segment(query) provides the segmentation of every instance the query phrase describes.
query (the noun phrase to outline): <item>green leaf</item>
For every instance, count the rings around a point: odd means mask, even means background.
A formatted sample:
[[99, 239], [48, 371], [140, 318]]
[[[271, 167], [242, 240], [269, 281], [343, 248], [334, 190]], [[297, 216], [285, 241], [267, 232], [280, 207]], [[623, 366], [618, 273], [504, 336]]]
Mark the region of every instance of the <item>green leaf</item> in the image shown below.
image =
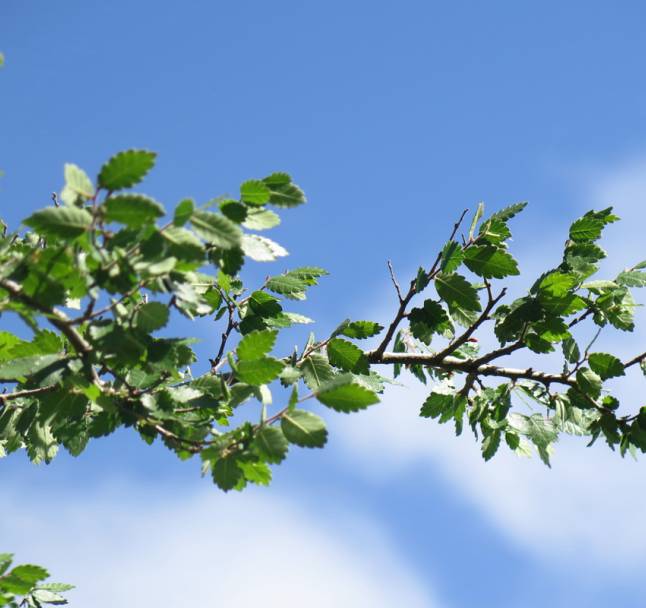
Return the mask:
[[364, 339], [369, 338], [378, 334], [384, 329], [380, 324], [370, 321], [354, 321], [345, 326], [341, 333], [341, 335], [356, 339]]
[[177, 227], [181, 227], [185, 224], [190, 220], [192, 215], [195, 208], [195, 202], [191, 199], [183, 199], [177, 206], [175, 210], [174, 215], [173, 224]]
[[163, 327], [168, 323], [169, 317], [169, 310], [167, 306], [159, 302], [150, 302], [142, 305], [137, 311], [134, 318], [134, 325], [139, 329], [147, 333], [154, 331]]
[[249, 208], [243, 226], [250, 230], [264, 230], [272, 228], [280, 224], [280, 218], [277, 214], [270, 210], [257, 208]]
[[628, 270], [619, 274], [617, 278], [617, 283], [629, 287], [642, 287], [646, 286], [646, 273], [638, 270]]
[[63, 207], [53, 207], [44, 209], [33, 214], [22, 223], [27, 226], [33, 229], [38, 233], [45, 236], [51, 236], [65, 238], [74, 238], [82, 234], [90, 228], [92, 221], [92, 217], [88, 211], [74, 207]]
[[315, 391], [334, 378], [335, 374], [333, 369], [325, 356], [319, 353], [311, 353], [300, 365], [305, 382], [310, 389]]
[[265, 186], [269, 187], [270, 193], [269, 202], [275, 206], [287, 208], [297, 206], [306, 202], [305, 195], [299, 187], [292, 183], [291, 178], [287, 173], [274, 173], [262, 180]]
[[486, 278], [501, 278], [519, 274], [517, 263], [509, 253], [503, 250], [490, 245], [484, 246], [476, 246], [468, 248], [465, 253], [464, 263], [470, 270], [479, 276]]
[[219, 488], [226, 492], [236, 487], [243, 475], [242, 471], [238, 466], [238, 460], [234, 454], [223, 458], [219, 458], [213, 466], [212, 471], [213, 480]]
[[323, 447], [327, 441], [328, 433], [323, 419], [316, 415], [308, 411], [298, 409], [294, 409], [281, 417], [281, 427], [284, 434], [289, 442], [302, 447]]
[[469, 232], [469, 239], [472, 239], [478, 222], [483, 216], [485, 207], [483, 202], [480, 202], [473, 217]]
[[580, 351], [578, 346], [576, 342], [573, 338], [566, 338], [562, 343], [562, 348], [565, 359], [570, 363], [576, 363], [580, 358]]
[[448, 316], [441, 304], [432, 300], [425, 300], [422, 308], [413, 308], [408, 315], [412, 335], [423, 342], [427, 345], [431, 343], [432, 335], [436, 333], [441, 333], [451, 328]]
[[191, 222], [196, 233], [207, 242], [225, 249], [229, 249], [240, 246], [242, 238], [242, 233], [239, 227], [229, 219], [219, 214], [201, 210], [195, 210], [191, 218]]
[[288, 252], [281, 246], [268, 238], [253, 234], [244, 234], [242, 237], [242, 249], [245, 254], [255, 261], [262, 262], [273, 261], [280, 257], [288, 256]]
[[356, 383], [351, 374], [344, 374], [333, 379], [318, 388], [316, 396], [319, 401], [325, 405], [337, 411], [347, 413], [364, 409], [368, 406], [379, 402], [377, 395], [370, 390]]
[[87, 175], [81, 168], [74, 164], [68, 163], [64, 167], [65, 185], [61, 193], [61, 199], [67, 205], [75, 205], [80, 198], [81, 204], [94, 196], [95, 192], [93, 183]]
[[588, 358], [589, 367], [604, 380], [613, 377], [625, 376], [624, 366], [622, 362], [616, 357], [610, 354], [604, 353], [591, 353]]
[[476, 318], [475, 314], [481, 310], [481, 306], [479, 301], [477, 292], [473, 286], [462, 276], [454, 273], [449, 275], [442, 274], [437, 277], [435, 281], [436, 290], [441, 299], [447, 303], [451, 315], [461, 324], [467, 326], [471, 324]]
[[146, 196], [138, 194], [122, 194], [108, 198], [101, 206], [105, 215], [105, 219], [109, 222], [116, 222], [121, 223], [133, 228], [138, 228], [142, 226], [153, 222], [158, 218], [163, 216], [166, 212], [163, 206], [156, 201]]
[[245, 203], [252, 205], [263, 205], [269, 202], [271, 193], [270, 187], [260, 180], [248, 180], [242, 184], [240, 188], [241, 200]]
[[339, 338], [334, 338], [327, 344], [327, 353], [330, 364], [345, 371], [361, 374], [367, 374], [369, 370], [369, 366], [368, 361], [362, 350], [352, 343]]
[[508, 206], [497, 212], [492, 215], [491, 218], [493, 220], [501, 220], [505, 222], [511, 219], [523, 210], [527, 206], [527, 202], [519, 202]]
[[241, 340], [236, 349], [239, 360], [246, 360], [250, 361], [262, 358], [270, 352], [274, 346], [278, 331], [264, 330], [262, 331], [254, 331], [249, 333]]
[[170, 252], [174, 257], [184, 260], [191, 261], [202, 261], [204, 258], [205, 250], [203, 245], [199, 238], [190, 231], [184, 228], [173, 225], [166, 228], [161, 234], [171, 245]]
[[569, 236], [572, 241], [581, 242], [596, 241], [600, 236], [602, 231], [606, 224], [616, 221], [618, 218], [611, 214], [612, 207], [598, 212], [591, 211], [587, 213], [581, 218], [574, 222], [570, 228]]
[[239, 461], [238, 466], [242, 471], [246, 480], [259, 485], [267, 486], [271, 481], [272, 475], [270, 467], [263, 462], [251, 462]]
[[599, 396], [602, 388], [602, 381], [599, 375], [590, 369], [585, 367], [582, 367], [577, 371], [576, 378], [578, 385], [584, 394], [594, 398]]
[[482, 444], [482, 454], [485, 461], [490, 460], [495, 454], [499, 447], [502, 434], [500, 430], [493, 430], [490, 434], [486, 436]]
[[0, 580], [0, 588], [3, 588], [10, 592], [21, 595], [25, 595], [29, 593], [39, 581], [44, 580], [50, 575], [44, 568], [35, 565], [27, 564], [18, 566], [14, 568]]
[[99, 187], [112, 192], [132, 187], [141, 181], [154, 165], [156, 157], [156, 153], [145, 150], [138, 150], [132, 149], [117, 153], [102, 167], [98, 178]]
[[264, 425], [256, 435], [254, 444], [259, 453], [270, 463], [275, 464], [282, 462], [286, 455], [289, 447], [288, 442], [282, 430], [276, 427]]
[[444, 274], [451, 274], [460, 266], [464, 258], [464, 253], [460, 244], [455, 241], [450, 241], [445, 244], [441, 254], [440, 269]]
[[316, 285], [319, 277], [329, 274], [325, 270], [315, 267], [302, 267], [287, 272], [281, 275], [273, 277], [267, 282], [267, 289], [291, 299], [301, 300], [305, 299], [305, 292], [308, 286]]
[[242, 360], [238, 363], [237, 368], [236, 375], [241, 381], [251, 385], [257, 386], [268, 383], [276, 379], [284, 368], [284, 364], [280, 361], [274, 358], [266, 357], [250, 360]]
[[437, 418], [444, 415], [448, 411], [452, 411], [454, 404], [454, 395], [433, 391], [424, 402], [420, 411], [420, 416], [427, 418]]
[[17, 358], [0, 364], [0, 380], [3, 381], [19, 380], [40, 372], [51, 366], [60, 364], [63, 359], [60, 354], [51, 354]]

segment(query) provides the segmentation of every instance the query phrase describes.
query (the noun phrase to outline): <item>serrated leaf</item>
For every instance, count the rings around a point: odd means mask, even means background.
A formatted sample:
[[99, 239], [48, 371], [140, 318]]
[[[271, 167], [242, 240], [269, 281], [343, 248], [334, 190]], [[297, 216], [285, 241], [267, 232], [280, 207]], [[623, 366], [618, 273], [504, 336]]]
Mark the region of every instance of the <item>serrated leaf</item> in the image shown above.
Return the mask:
[[51, 236], [65, 238], [74, 238], [82, 234], [90, 228], [92, 221], [92, 217], [90, 213], [84, 209], [73, 207], [62, 206], [60, 207], [53, 207], [44, 209], [33, 214], [22, 223], [33, 229], [38, 233], [45, 236]]
[[413, 308], [408, 315], [412, 335], [426, 344], [430, 344], [433, 334], [443, 332], [450, 328], [450, 324], [448, 316], [441, 304], [432, 300], [425, 300], [422, 307]]
[[519, 202], [510, 205], [495, 213], [491, 217], [492, 220], [501, 220], [505, 222], [511, 219], [523, 210], [527, 206], [527, 202]]
[[265, 462], [251, 462], [239, 461], [238, 466], [242, 471], [246, 480], [258, 485], [267, 486], [271, 482], [272, 474], [270, 467]]
[[64, 360], [62, 355], [58, 354], [51, 354], [47, 355], [41, 355], [16, 358], [0, 364], [0, 380], [5, 381], [20, 380], [20, 379], [40, 372], [51, 366], [60, 364]]
[[145, 150], [138, 150], [132, 149], [118, 153], [109, 160], [101, 169], [98, 179], [99, 187], [112, 192], [132, 187], [141, 181], [154, 165], [156, 157], [156, 153]]
[[284, 363], [274, 358], [266, 357], [262, 357], [251, 360], [241, 360], [237, 365], [236, 376], [243, 382], [255, 386], [266, 384], [276, 379], [280, 374], [284, 367]]
[[369, 370], [369, 366], [368, 361], [362, 350], [352, 343], [348, 341], [338, 338], [334, 338], [327, 344], [327, 353], [330, 364], [345, 371], [352, 372], [358, 374], [367, 374]]
[[379, 399], [374, 392], [356, 383], [351, 374], [344, 374], [333, 379], [321, 386], [316, 393], [317, 399], [325, 405], [337, 411], [347, 413], [364, 409], [368, 406], [379, 402]]
[[570, 363], [576, 363], [580, 358], [580, 351], [578, 346], [576, 342], [573, 338], [566, 338], [562, 343], [562, 348], [565, 359]]
[[261, 181], [269, 188], [270, 192], [269, 202], [275, 206], [287, 208], [297, 206], [306, 202], [305, 196], [302, 190], [291, 181], [291, 177], [285, 173], [273, 173]]
[[261, 331], [254, 331], [245, 335], [237, 346], [236, 350], [239, 360], [245, 360], [250, 361], [262, 358], [270, 352], [274, 346], [278, 331], [263, 330]]
[[276, 427], [264, 425], [256, 435], [254, 444], [259, 453], [270, 463], [275, 464], [282, 462], [286, 455], [289, 447], [288, 442], [282, 430]]
[[202, 238], [209, 243], [225, 249], [230, 249], [240, 246], [242, 239], [242, 233], [239, 227], [229, 219], [220, 214], [201, 210], [195, 210], [191, 217], [191, 223], [196, 233]]
[[93, 197], [95, 193], [94, 186], [92, 182], [85, 172], [81, 168], [76, 165], [71, 163], [66, 163], [64, 169], [65, 181], [65, 185], [61, 193], [61, 200], [67, 205], [74, 205], [80, 197], [82, 202]]
[[182, 260], [197, 261], [203, 260], [205, 251], [203, 244], [197, 236], [187, 229], [173, 225], [168, 227], [161, 232], [163, 238], [167, 240], [171, 245], [170, 251], [172, 255]]
[[591, 353], [588, 358], [589, 367], [604, 380], [613, 377], [625, 376], [624, 366], [622, 362], [616, 357], [610, 354], [604, 353]]
[[302, 371], [305, 382], [310, 389], [314, 391], [334, 378], [335, 373], [327, 358], [319, 353], [312, 353], [301, 363], [300, 367]]
[[288, 256], [288, 252], [280, 245], [265, 237], [253, 234], [244, 234], [242, 237], [242, 249], [245, 254], [252, 259], [259, 262], [273, 261], [280, 257]]
[[482, 444], [482, 454], [485, 461], [490, 460], [494, 456], [498, 449], [500, 444], [501, 436], [501, 430], [493, 430], [490, 434], [486, 436]]
[[241, 200], [247, 204], [256, 205], [263, 205], [269, 202], [271, 193], [270, 188], [261, 180], [248, 180], [242, 184], [240, 188]]
[[166, 212], [164, 208], [161, 204], [149, 197], [139, 194], [122, 194], [108, 198], [101, 206], [104, 212], [105, 219], [109, 222], [118, 222], [133, 228], [138, 228], [146, 224], [154, 222], [158, 218], [163, 216]]
[[237, 465], [238, 459], [234, 456], [226, 456], [226, 457], [218, 459], [212, 468], [212, 476], [214, 481], [219, 488], [226, 492], [234, 488], [243, 476], [243, 472]]
[[599, 375], [590, 369], [585, 367], [578, 369], [576, 376], [577, 383], [584, 394], [594, 398], [599, 396], [602, 386], [602, 381]]
[[295, 408], [281, 417], [281, 427], [284, 434], [289, 442], [302, 447], [315, 447], [320, 448], [324, 446], [327, 441], [328, 432], [322, 418], [308, 411], [296, 409]]
[[628, 270], [630, 271], [625, 271], [619, 274], [617, 278], [617, 283], [629, 287], [642, 287], [646, 286], [646, 272], [642, 272], [638, 270]]
[[503, 250], [490, 245], [484, 246], [474, 246], [467, 249], [464, 255], [464, 263], [470, 270], [479, 276], [486, 278], [502, 278], [519, 274], [517, 263], [509, 253]]
[[442, 274], [437, 277], [435, 281], [436, 290], [441, 299], [447, 303], [451, 315], [461, 324], [467, 326], [471, 324], [476, 318], [476, 313], [482, 309], [479, 301], [477, 292], [473, 286], [462, 276], [454, 273], [449, 275]]
[[455, 241], [448, 241], [445, 245], [442, 251], [440, 260], [440, 270], [446, 274], [451, 274], [460, 266], [464, 258], [464, 253], [460, 244]]
[[134, 325], [139, 329], [147, 333], [149, 333], [166, 326], [169, 319], [169, 310], [167, 306], [159, 302], [149, 302], [142, 305], [137, 311], [134, 318]]
[[272, 211], [267, 209], [253, 208], [254, 207], [248, 209], [246, 218], [242, 225], [249, 230], [264, 230], [272, 228], [280, 224], [280, 217]]
[[372, 337], [380, 333], [384, 329], [383, 326], [375, 322], [369, 321], [354, 321], [347, 324], [341, 332], [341, 335], [356, 339], [364, 339]]
[[177, 227], [181, 227], [189, 221], [195, 208], [195, 202], [191, 199], [183, 199], [177, 206], [174, 213], [173, 224]]

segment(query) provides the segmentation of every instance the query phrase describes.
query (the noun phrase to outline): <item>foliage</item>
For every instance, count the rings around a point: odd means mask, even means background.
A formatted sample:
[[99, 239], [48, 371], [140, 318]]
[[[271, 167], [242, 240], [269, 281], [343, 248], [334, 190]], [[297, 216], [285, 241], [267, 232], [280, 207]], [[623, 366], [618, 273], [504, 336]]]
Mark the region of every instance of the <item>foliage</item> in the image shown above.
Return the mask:
[[[396, 377], [404, 366], [430, 389], [420, 415], [454, 424], [458, 434], [466, 422], [482, 444], [483, 458], [490, 459], [504, 442], [511, 450], [525, 455], [532, 443], [545, 464], [560, 433], [602, 437], [620, 452], [646, 450], [646, 408], [629, 415], [618, 415], [618, 400], [609, 393], [605, 382], [644, 362], [646, 353], [624, 362], [611, 353], [593, 352], [594, 340], [583, 346], [578, 330], [586, 325], [628, 332], [634, 330], [632, 289], [646, 285], [646, 263], [637, 264], [610, 280], [591, 280], [606, 253], [596, 244], [605, 226], [617, 220], [610, 209], [589, 212], [572, 224], [560, 265], [541, 274], [526, 295], [504, 304], [505, 288], [496, 292], [494, 282], [519, 273], [518, 264], [508, 250], [510, 220], [526, 206], [520, 202], [485, 218], [483, 204], [478, 207], [467, 234], [458, 240], [465, 211], [429, 268], [422, 267], [403, 292], [389, 264], [400, 305], [387, 329], [370, 320], [347, 320], [323, 340], [311, 335], [303, 347], [285, 355], [274, 354], [281, 330], [312, 321], [288, 308], [328, 273], [312, 265], [269, 276], [260, 287], [244, 286], [240, 273], [246, 260], [272, 261], [286, 256], [286, 249], [261, 233], [281, 222], [271, 207], [288, 209], [305, 203], [305, 195], [285, 172], [243, 182], [238, 198], [217, 198], [202, 204], [186, 198], [171, 211], [149, 196], [132, 191], [154, 166], [156, 154], [143, 150], [126, 150], [106, 161], [93, 181], [78, 165], [65, 165], [65, 185], [58, 200], [24, 219], [25, 230], [5, 231], [0, 241], [0, 314], [14, 313], [32, 332], [27, 340], [10, 331], [0, 332], [0, 381], [10, 389], [0, 395], [0, 455], [25, 449], [32, 462], [50, 462], [61, 446], [73, 455], [81, 454], [90, 440], [127, 426], [149, 443], [159, 439], [182, 460], [198, 456], [204, 470], [223, 491], [271, 481], [271, 465], [282, 463], [291, 447], [324, 447], [328, 436], [323, 418], [303, 405], [313, 399], [334, 411], [352, 413], [377, 403], [387, 381], [374, 368], [392, 364]], [[206, 372], [193, 377], [190, 366], [199, 367], [190, 336], [170, 337], [165, 330], [174, 315], [212, 318], [221, 325]], [[559, 372], [499, 366], [497, 360], [524, 350], [540, 356], [560, 349], [564, 361]], [[498, 347], [481, 353], [476, 333], [491, 321]], [[361, 347], [368, 338], [377, 340], [375, 349]], [[286, 388], [285, 398], [273, 397]]]
[[49, 577], [49, 573], [44, 568], [34, 565], [21, 565], [12, 567], [13, 555], [5, 553], [0, 555], [0, 606], [5, 606], [9, 608], [40, 608], [46, 605], [65, 605], [67, 601], [62, 594], [74, 586], [60, 583], [47, 583], [43, 582]]

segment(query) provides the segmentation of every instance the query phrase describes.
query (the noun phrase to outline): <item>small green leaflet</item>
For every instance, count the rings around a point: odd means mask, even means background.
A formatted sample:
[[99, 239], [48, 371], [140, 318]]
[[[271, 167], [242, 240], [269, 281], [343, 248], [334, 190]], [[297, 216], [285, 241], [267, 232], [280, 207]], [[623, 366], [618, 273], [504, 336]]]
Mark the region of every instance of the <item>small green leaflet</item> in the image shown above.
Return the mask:
[[369, 338], [378, 334], [383, 330], [383, 326], [375, 322], [369, 321], [354, 321], [345, 326], [343, 330], [339, 333], [344, 336], [356, 339], [364, 339]]
[[484, 278], [501, 278], [519, 274], [517, 263], [509, 253], [501, 249], [490, 245], [484, 246], [476, 246], [468, 248], [465, 253], [464, 262], [469, 269], [476, 274]]
[[286, 208], [297, 206], [306, 202], [305, 196], [303, 192], [299, 187], [292, 183], [291, 178], [287, 173], [274, 173], [262, 180], [265, 186], [269, 188], [270, 193], [269, 202], [276, 206]]
[[323, 447], [327, 441], [328, 432], [325, 426], [325, 422], [318, 416], [310, 412], [298, 409], [295, 409], [283, 415], [281, 419], [281, 427], [284, 434], [289, 442], [302, 447]]
[[500, 430], [496, 429], [491, 432], [485, 438], [482, 444], [482, 454], [485, 461], [490, 460], [494, 456], [498, 449], [500, 444], [502, 434]]
[[163, 206], [156, 201], [146, 196], [138, 194], [123, 194], [107, 198], [102, 207], [105, 215], [105, 219], [109, 222], [118, 222], [134, 228], [138, 228], [146, 224], [154, 222], [158, 218], [163, 216], [166, 212]]
[[582, 366], [577, 372], [576, 377], [577, 383], [584, 395], [594, 398], [599, 396], [602, 386], [602, 381], [599, 375], [590, 369]]
[[237, 464], [242, 471], [246, 480], [259, 485], [266, 486], [271, 482], [272, 476], [270, 467], [265, 462], [248, 462], [240, 460]]
[[455, 241], [450, 241], [445, 244], [441, 254], [440, 268], [443, 273], [448, 274], [453, 273], [461, 264], [464, 258], [464, 253], [460, 244]]
[[234, 456], [228, 456], [218, 459], [212, 468], [212, 472], [213, 480], [219, 488], [226, 492], [236, 487], [243, 475], [242, 471], [237, 465], [237, 458]]
[[169, 319], [169, 310], [167, 306], [159, 302], [150, 302], [142, 305], [137, 311], [134, 318], [134, 325], [139, 329], [148, 333], [164, 327], [167, 323]]
[[258, 262], [262, 262], [273, 261], [280, 257], [288, 256], [288, 252], [280, 245], [265, 237], [253, 234], [244, 234], [242, 237], [242, 249], [245, 255]]
[[242, 184], [240, 188], [241, 200], [245, 203], [252, 205], [263, 205], [269, 202], [271, 192], [269, 187], [261, 180], [248, 180]]
[[505, 222], [511, 219], [523, 210], [527, 206], [527, 202], [519, 202], [508, 206], [497, 212], [492, 215], [490, 219], [493, 220], [500, 220]]
[[93, 197], [95, 193], [94, 186], [91, 180], [83, 170], [75, 164], [67, 163], [64, 169], [65, 181], [65, 185], [61, 193], [61, 200], [67, 205], [75, 205], [80, 197], [82, 202]]
[[280, 218], [277, 214], [270, 210], [257, 208], [248, 208], [246, 219], [242, 222], [244, 227], [250, 230], [264, 230], [272, 228], [280, 224]]
[[335, 372], [325, 356], [319, 353], [311, 353], [300, 365], [305, 382], [310, 389], [314, 391], [319, 389], [323, 385], [330, 381], [335, 376]]
[[251, 385], [257, 386], [268, 383], [276, 379], [280, 374], [284, 367], [284, 363], [274, 358], [268, 357], [263, 357], [251, 360], [241, 360], [237, 366], [236, 375], [241, 381]]
[[236, 349], [239, 360], [245, 360], [250, 361], [262, 358], [270, 352], [274, 346], [278, 332], [270, 330], [262, 330], [260, 331], [254, 331], [249, 333], [241, 340]]
[[608, 208], [598, 212], [591, 211], [587, 213], [581, 218], [577, 220], [571, 225], [569, 235], [571, 240], [577, 242], [585, 242], [597, 240], [600, 236], [603, 229], [607, 224], [618, 220], [619, 218], [611, 213], [612, 208]]
[[478, 221], [483, 217], [485, 207], [483, 202], [480, 202], [473, 217], [469, 232], [469, 241], [473, 238]]
[[271, 291], [281, 294], [290, 299], [305, 300], [305, 292], [308, 287], [317, 284], [317, 278], [328, 274], [325, 270], [315, 267], [302, 267], [287, 272], [281, 275], [273, 277], [267, 282], [267, 288]]
[[339, 338], [334, 338], [327, 344], [327, 352], [330, 364], [345, 371], [361, 374], [367, 374], [369, 370], [369, 366], [368, 361], [362, 350], [352, 343]]
[[447, 303], [451, 314], [461, 325], [467, 325], [475, 320], [475, 314], [481, 310], [481, 306], [479, 301], [477, 292], [473, 286], [462, 276], [454, 273], [449, 275], [442, 274], [437, 277], [435, 281], [436, 290], [441, 299]]
[[74, 238], [84, 233], [90, 226], [92, 222], [92, 216], [84, 209], [63, 206], [61, 207], [53, 207], [44, 209], [33, 214], [23, 222], [27, 226], [34, 229], [38, 233], [45, 236], [49, 236], [65, 238]]
[[619, 274], [617, 278], [617, 283], [629, 287], [642, 287], [646, 286], [646, 272], [642, 272], [638, 270], [628, 270]]
[[591, 353], [588, 358], [589, 367], [604, 380], [613, 377], [624, 376], [625, 374], [623, 362], [616, 357], [610, 354], [604, 353]]
[[421, 308], [413, 308], [408, 315], [412, 335], [426, 344], [430, 344], [433, 333], [441, 333], [450, 328], [450, 324], [448, 316], [441, 304], [432, 300], [425, 300]]
[[320, 386], [316, 394], [317, 399], [325, 405], [337, 411], [347, 413], [360, 410], [379, 402], [377, 395], [370, 390], [356, 383], [351, 374], [343, 374]]
[[567, 362], [572, 363], [576, 363], [580, 358], [580, 351], [578, 346], [576, 342], [573, 338], [565, 338], [562, 343], [562, 348], [564, 356]]
[[229, 219], [220, 214], [202, 210], [195, 210], [191, 217], [191, 223], [196, 233], [207, 242], [225, 249], [229, 249], [240, 246], [242, 238], [242, 233], [239, 227]]
[[288, 449], [288, 442], [281, 429], [273, 426], [263, 426], [256, 435], [254, 445], [261, 456], [268, 462], [274, 464], [280, 463], [286, 456]]
[[189, 221], [195, 208], [195, 202], [191, 199], [183, 199], [177, 206], [174, 213], [173, 224], [177, 227], [181, 227]]
[[98, 184], [100, 188], [113, 192], [119, 190], [132, 187], [141, 181], [154, 165], [156, 157], [156, 153], [145, 150], [139, 150], [131, 149], [119, 153], [112, 157], [101, 169], [98, 179]]

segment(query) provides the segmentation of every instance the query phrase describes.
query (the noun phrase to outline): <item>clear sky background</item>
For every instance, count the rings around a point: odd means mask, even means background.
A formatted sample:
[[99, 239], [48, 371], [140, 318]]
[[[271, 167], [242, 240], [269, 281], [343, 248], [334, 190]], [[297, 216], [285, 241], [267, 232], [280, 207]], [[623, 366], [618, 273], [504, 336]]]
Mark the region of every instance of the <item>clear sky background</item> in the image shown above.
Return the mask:
[[[3, 0], [0, 4], [0, 47], [7, 59], [0, 76], [0, 207], [12, 224], [49, 202], [50, 192], [61, 189], [63, 162], [75, 162], [94, 175], [104, 160], [120, 149], [143, 146], [159, 152], [158, 165], [142, 189], [170, 207], [187, 195], [202, 201], [237, 189], [241, 181], [277, 170], [289, 171], [308, 194], [309, 204], [288, 212], [272, 236], [292, 253], [286, 262], [248, 270], [251, 279], [304, 263], [322, 265], [332, 273], [298, 310], [316, 319], [320, 336], [346, 317], [386, 320], [396, 306], [384, 263], [390, 257], [402, 279], [433, 257], [459, 212], [483, 199], [491, 209], [523, 199], [532, 203], [516, 221], [515, 251], [527, 276], [556, 261], [570, 221], [591, 207], [614, 205], [626, 222], [609, 228], [607, 244], [615, 268], [646, 258], [642, 232], [646, 194], [646, 81], [644, 77], [646, 7], [640, 2], [435, 2], [157, 1]], [[451, 438], [449, 432], [415, 416], [425, 392], [410, 381], [411, 388], [390, 391], [382, 404], [352, 418], [326, 414], [332, 428], [330, 444], [322, 451], [293, 450], [269, 488], [225, 496], [200, 477], [197, 462], [179, 463], [159, 445], [149, 448], [128, 432], [94, 442], [78, 460], [62, 455], [49, 467], [33, 467], [22, 454], [0, 462], [0, 548], [51, 566], [56, 576], [79, 585], [73, 606], [247, 606], [261, 600], [268, 606], [441, 607], [644, 606], [646, 550], [644, 462], [622, 461], [603, 447], [585, 450], [580, 442], [564, 442], [556, 452], [553, 469], [504, 454], [484, 466], [471, 437]], [[205, 353], [216, 336], [212, 323], [174, 327], [202, 337]], [[637, 406], [644, 393], [644, 380], [632, 377], [622, 391]], [[644, 334], [608, 343], [610, 347], [637, 353]]]

